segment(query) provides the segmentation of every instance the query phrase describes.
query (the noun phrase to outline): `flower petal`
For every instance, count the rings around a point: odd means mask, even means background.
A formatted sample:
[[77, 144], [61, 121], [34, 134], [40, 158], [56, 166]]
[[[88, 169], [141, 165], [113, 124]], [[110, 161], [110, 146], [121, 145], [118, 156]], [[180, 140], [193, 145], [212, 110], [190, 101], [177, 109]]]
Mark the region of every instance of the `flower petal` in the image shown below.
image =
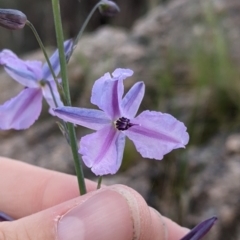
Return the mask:
[[212, 217], [202, 222], [196, 226], [186, 235], [182, 238], [179, 240], [199, 240], [209, 232], [209, 231], [217, 220], [217, 217]]
[[121, 114], [125, 117], [130, 119], [134, 117], [136, 114], [142, 101], [145, 91], [145, 84], [142, 82], [138, 82], [134, 84], [134, 85], [128, 92], [124, 97], [122, 101], [121, 108], [123, 113]]
[[93, 87], [92, 91], [91, 102], [107, 113], [111, 118], [115, 120], [116, 118], [120, 117], [121, 113], [120, 108], [120, 104], [123, 94], [124, 91], [123, 80], [130, 76], [132, 76], [133, 72], [132, 70], [128, 69], [122, 69], [118, 68], [112, 73], [113, 77], [113, 79], [109, 73], [107, 73], [102, 77], [96, 81]]
[[92, 89], [91, 99], [91, 103], [95, 105], [99, 106], [100, 100], [102, 96], [104, 86], [107, 81], [112, 80], [112, 78], [110, 74], [109, 73], [105, 73], [104, 76], [103, 76], [97, 80], [95, 82]]
[[112, 74], [113, 77], [119, 79], [123, 80], [127, 78], [127, 77], [131, 77], [133, 74], [134, 73], [131, 69], [127, 69], [117, 68], [117, 70], [116, 68]]
[[149, 111], [144, 111], [138, 116], [130, 121], [134, 125], [127, 130], [123, 132], [126, 135], [133, 141], [135, 145], [137, 150], [143, 157], [156, 159], [161, 160], [163, 156], [173, 150], [173, 149], [182, 148], [187, 144], [189, 140], [189, 136], [183, 123], [179, 121], [172, 116], [168, 114], [164, 114], [159, 112]]
[[18, 58], [12, 51], [8, 50], [3, 50], [0, 54], [0, 64], [3, 65], [7, 73], [15, 80], [21, 84], [27, 87], [34, 88], [38, 87], [38, 80], [42, 80], [42, 63], [39, 61], [24, 61]]
[[124, 89], [122, 80], [116, 80], [112, 79], [109, 73], [106, 73], [104, 76], [97, 80], [96, 81], [93, 87], [92, 91], [91, 102], [96, 105], [106, 113], [111, 119], [115, 119], [120, 116], [120, 103], [123, 93]]
[[42, 94], [40, 89], [28, 88], [26, 88], [17, 95], [17, 96], [6, 102], [2, 105], [0, 107], [0, 129], [6, 130], [9, 129], [25, 129], [31, 126], [38, 118], [40, 114], [42, 106]]
[[[54, 80], [52, 80], [50, 81], [42, 87], [42, 91], [43, 95], [50, 107], [49, 112], [50, 114], [55, 115], [55, 114], [52, 109], [52, 108], [61, 107], [63, 106], [63, 104], [61, 100], [61, 98], [57, 89], [57, 88], [56, 84]], [[53, 99], [51, 91], [48, 84], [51, 84], [51, 88], [55, 98], [56, 102], [56, 104], [55, 103], [54, 99]], [[57, 107], [56, 105], [57, 104]]]
[[6, 61], [7, 62], [10, 61], [12, 58], [12, 60], [17, 59], [18, 59], [17, 55], [10, 50], [9, 49], [5, 49], [1, 51], [0, 54], [0, 65], [4, 65]]
[[[57, 48], [50, 58], [50, 61], [54, 71], [54, 72], [57, 77], [60, 71], [60, 67], [59, 52]], [[47, 80], [48, 79], [52, 79], [52, 75], [47, 63], [48, 62], [44, 63], [42, 70], [43, 72], [43, 79]], [[65, 56], [67, 57], [72, 48], [73, 43], [72, 39], [71, 39], [64, 41], [64, 46]]]
[[123, 152], [125, 144], [125, 136], [121, 132], [117, 131], [114, 127], [110, 125], [105, 127], [102, 129], [92, 134], [82, 137], [80, 141], [80, 146], [79, 153], [83, 155], [83, 160], [86, 165], [97, 175], [115, 174], [118, 170], [120, 168], [123, 156]]
[[101, 103], [97, 106], [101, 109], [112, 119], [114, 120], [121, 116], [120, 112], [121, 113], [120, 109], [120, 105], [123, 94], [124, 89], [123, 84], [123, 80], [117, 80], [113, 81], [107, 81], [104, 86], [101, 98]]
[[72, 107], [60, 107], [53, 110], [56, 116], [67, 122], [69, 122], [82, 126], [95, 130], [97, 130], [101, 129], [107, 125], [111, 124], [110, 120], [103, 111], [92, 109], [88, 109]]

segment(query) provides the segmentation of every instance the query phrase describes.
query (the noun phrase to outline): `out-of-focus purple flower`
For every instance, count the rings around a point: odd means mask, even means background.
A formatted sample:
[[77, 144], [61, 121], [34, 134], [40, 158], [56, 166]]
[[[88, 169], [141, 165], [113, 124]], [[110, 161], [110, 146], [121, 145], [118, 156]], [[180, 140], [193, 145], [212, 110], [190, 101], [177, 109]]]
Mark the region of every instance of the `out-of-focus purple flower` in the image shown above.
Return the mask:
[[[54, 114], [50, 108], [56, 107], [49, 87], [49, 83], [52, 89], [58, 106], [63, 106], [57, 87], [47, 63], [42, 64], [40, 61], [24, 61], [20, 59], [11, 51], [6, 49], [0, 52], [0, 65], [2, 65], [7, 73], [15, 80], [25, 87], [17, 96], [7, 101], [2, 105], [0, 105], [0, 129], [4, 130], [11, 129], [25, 129], [31, 126], [39, 117], [42, 107], [42, 99], [44, 96], [50, 107], [49, 113]], [[59, 56], [58, 50], [56, 50], [51, 57], [50, 60], [54, 71], [57, 77], [60, 71]], [[72, 44], [72, 40], [67, 40], [64, 44], [66, 56], [71, 49]]]
[[101, 110], [88, 109], [72, 107], [61, 107], [54, 110], [56, 116], [66, 121], [86, 127], [97, 131], [81, 138], [79, 153], [83, 155], [83, 161], [96, 175], [115, 174], [121, 165], [125, 143], [125, 136], [129, 137], [133, 142], [138, 152], [144, 157], [161, 160], [164, 155], [177, 148], [182, 148], [188, 143], [189, 137], [185, 126], [171, 115], [153, 111], [145, 111], [135, 117], [145, 92], [145, 86], [143, 82], [137, 82], [123, 98], [124, 91], [123, 80], [133, 75], [133, 71], [129, 69], [116, 69], [112, 74], [113, 77], [108, 73], [96, 81], [92, 90], [91, 102], [99, 107]]
[[198, 240], [202, 239], [202, 237], [206, 235], [212, 227], [217, 220], [217, 217], [212, 217], [202, 222], [196, 226], [186, 235], [182, 238], [179, 240]]

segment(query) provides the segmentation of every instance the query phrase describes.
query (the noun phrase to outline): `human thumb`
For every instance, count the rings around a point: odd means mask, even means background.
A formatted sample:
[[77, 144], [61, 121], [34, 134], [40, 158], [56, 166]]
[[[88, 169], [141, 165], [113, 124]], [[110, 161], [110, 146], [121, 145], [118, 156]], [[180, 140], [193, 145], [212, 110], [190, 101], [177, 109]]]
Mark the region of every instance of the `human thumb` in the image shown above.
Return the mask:
[[[167, 226], [165, 226], [163, 221], [156, 211], [148, 207], [140, 195], [133, 190], [125, 186], [119, 185], [109, 187], [105, 187], [97, 191], [92, 192], [37, 213], [11, 222], [4, 222], [0, 223], [0, 240], [16, 239], [21, 240], [78, 240], [129, 240], [135, 239], [142, 240], [166, 240]], [[185, 230], [178, 226], [174, 231], [179, 231], [179, 238], [185, 234]]]

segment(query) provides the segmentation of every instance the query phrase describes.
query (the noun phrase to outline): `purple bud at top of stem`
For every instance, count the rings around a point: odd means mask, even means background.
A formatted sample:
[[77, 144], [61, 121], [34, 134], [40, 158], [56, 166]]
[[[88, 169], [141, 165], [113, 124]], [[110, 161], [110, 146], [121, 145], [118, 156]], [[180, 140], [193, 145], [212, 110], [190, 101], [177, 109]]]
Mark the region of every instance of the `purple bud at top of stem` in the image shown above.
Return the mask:
[[198, 240], [202, 239], [203, 236], [207, 234], [217, 220], [217, 217], [212, 217], [202, 222], [196, 226], [186, 235], [182, 238], [179, 240]]
[[0, 26], [1, 26], [8, 29], [12, 30], [16, 30], [21, 29], [25, 26], [27, 19], [26, 15], [20, 11], [12, 9], [0, 9]]
[[99, 4], [99, 10], [101, 14], [109, 17], [113, 17], [114, 16], [120, 12], [120, 9], [116, 3], [112, 1], [106, 0], [102, 0]]

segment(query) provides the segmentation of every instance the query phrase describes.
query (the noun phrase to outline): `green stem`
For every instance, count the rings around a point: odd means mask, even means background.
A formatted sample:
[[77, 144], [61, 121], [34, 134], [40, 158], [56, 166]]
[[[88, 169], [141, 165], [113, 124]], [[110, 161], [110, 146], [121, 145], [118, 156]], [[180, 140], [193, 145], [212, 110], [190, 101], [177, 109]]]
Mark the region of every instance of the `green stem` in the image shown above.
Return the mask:
[[70, 58], [80, 39], [86, 27], [94, 13], [98, 8], [101, 2], [101, 1], [97, 3], [93, 8], [87, 17], [82, 26], [77, 36], [76, 37], [72, 46], [71, 52], [70, 52], [68, 60], [68, 62]]
[[100, 176], [98, 179], [97, 189], [100, 189], [101, 188], [101, 184], [102, 182], [103, 176]]
[[[57, 0], [52, 0], [52, 4], [54, 19], [56, 35], [58, 48], [59, 50], [59, 55], [61, 71], [62, 83], [67, 105], [71, 106], [71, 100], [69, 86], [67, 74], [66, 59], [65, 55], [63, 42], [64, 42], [63, 32], [62, 25], [59, 1]], [[72, 152], [75, 165], [76, 174], [78, 179], [79, 189], [81, 195], [85, 194], [86, 192], [86, 188], [85, 184], [83, 171], [82, 167], [82, 163], [80, 160], [78, 152], [78, 147], [77, 143], [76, 132], [73, 124], [69, 123], [67, 123], [71, 147]]]

